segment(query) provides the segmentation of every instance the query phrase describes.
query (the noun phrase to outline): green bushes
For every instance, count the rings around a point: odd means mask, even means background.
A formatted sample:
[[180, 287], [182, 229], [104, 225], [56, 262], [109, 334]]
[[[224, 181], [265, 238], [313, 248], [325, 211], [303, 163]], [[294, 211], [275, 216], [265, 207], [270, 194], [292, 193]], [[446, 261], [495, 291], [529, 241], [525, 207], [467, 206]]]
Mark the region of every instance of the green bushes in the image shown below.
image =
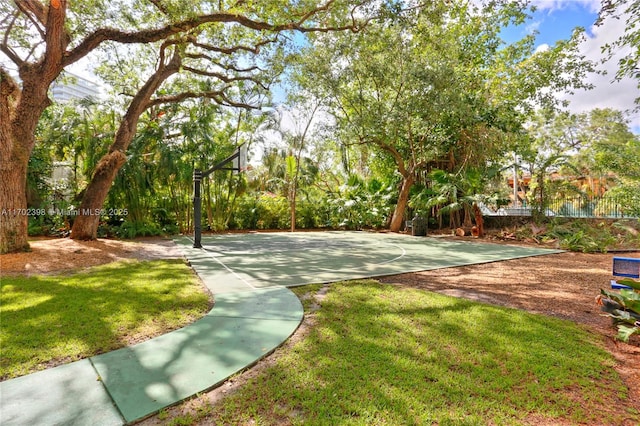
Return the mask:
[[517, 239], [523, 240], [532, 239], [543, 243], [556, 242], [558, 247], [567, 250], [587, 253], [606, 252], [613, 249], [619, 248], [640, 247], [640, 221], [631, 219], [615, 221], [575, 219], [553, 219], [546, 223], [530, 224], [518, 228], [514, 233]]
[[614, 246], [616, 242], [616, 238], [608, 229], [603, 222], [595, 226], [591, 226], [583, 221], [572, 221], [570, 222], [554, 224], [548, 235], [558, 239], [560, 248], [572, 251], [578, 251], [586, 253], [601, 252], [606, 252], [608, 248]]
[[391, 212], [394, 192], [394, 188], [391, 184], [383, 182], [377, 179], [363, 180], [355, 176], [351, 176], [345, 185], [341, 186], [339, 192], [329, 195], [327, 202], [328, 208], [328, 219], [331, 227], [351, 229], [364, 229], [369, 228], [378, 229], [384, 227]]
[[[298, 200], [296, 208], [296, 228], [305, 229], [323, 228], [338, 229], [376, 229], [384, 227], [392, 207], [391, 200], [393, 187], [374, 179], [366, 181], [353, 176], [346, 185], [341, 186], [337, 192], [328, 193], [318, 190], [306, 191]], [[290, 229], [290, 206], [286, 197], [269, 192], [243, 194], [239, 199], [229, 224], [230, 229]]]
[[235, 211], [230, 220], [229, 227], [233, 229], [285, 229], [290, 226], [289, 207], [287, 199], [285, 197], [268, 192], [258, 194], [248, 194], [239, 199]]
[[160, 226], [155, 223], [149, 222], [138, 222], [124, 221], [119, 225], [111, 225], [104, 223], [99, 226], [98, 233], [98, 237], [114, 237], [124, 239], [132, 239], [137, 237], [156, 236], [162, 235], [165, 233]]
[[[179, 234], [179, 228], [175, 223], [164, 221], [142, 221], [136, 222], [127, 220], [119, 217], [115, 217], [100, 222], [97, 233], [99, 238], [111, 238], [132, 239], [138, 237], [169, 235]], [[29, 236], [55, 236], [62, 237], [69, 236], [74, 216], [56, 215], [48, 215], [35, 216], [29, 218], [28, 231]]]
[[598, 301], [604, 311], [608, 313], [613, 320], [614, 324], [618, 326], [618, 332], [617, 339], [627, 342], [632, 335], [636, 334], [640, 335], [640, 282], [630, 278], [626, 278], [618, 281], [621, 284], [631, 287], [631, 289], [623, 289], [618, 292], [605, 290], [601, 289], [601, 294], [598, 299]]

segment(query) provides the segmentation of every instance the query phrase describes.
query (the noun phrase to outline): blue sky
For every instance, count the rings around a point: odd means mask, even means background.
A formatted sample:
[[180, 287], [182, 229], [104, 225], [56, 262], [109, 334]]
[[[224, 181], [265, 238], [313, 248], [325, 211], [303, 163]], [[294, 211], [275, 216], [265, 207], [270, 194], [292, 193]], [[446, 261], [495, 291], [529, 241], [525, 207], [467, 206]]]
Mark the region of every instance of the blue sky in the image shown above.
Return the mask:
[[515, 29], [514, 32], [523, 35], [537, 29], [539, 33], [536, 38], [536, 43], [553, 45], [556, 41], [570, 38], [574, 28], [579, 26], [585, 28], [589, 35], [593, 35], [591, 29], [598, 16], [598, 12], [593, 10], [592, 2], [576, 0], [571, 2], [565, 2], [562, 4], [552, 1], [545, 2], [541, 1], [536, 2], [538, 9], [533, 15], [532, 20], [522, 28]]
[[[624, 31], [624, 20], [606, 19], [601, 26], [594, 26], [600, 7], [600, 0], [532, 0], [532, 4], [538, 8], [531, 20], [524, 25], [506, 30], [503, 34], [506, 41], [513, 41], [537, 30], [536, 47], [541, 48], [555, 44], [558, 40], [569, 39], [575, 27], [583, 27], [586, 31], [586, 39], [581, 45], [580, 50], [588, 59], [597, 60], [602, 59], [601, 46], [617, 39]], [[588, 80], [596, 87], [590, 91], [581, 91], [572, 96], [567, 96], [571, 103], [569, 109], [576, 113], [585, 112], [595, 108], [612, 108], [623, 111], [632, 110], [634, 106], [634, 98], [638, 96], [637, 84], [634, 80], [626, 79], [620, 82], [611, 82], [617, 70], [617, 58], [600, 65], [600, 69], [606, 71], [607, 75], [591, 75]], [[634, 133], [640, 134], [640, 113], [629, 111], [630, 127]]]

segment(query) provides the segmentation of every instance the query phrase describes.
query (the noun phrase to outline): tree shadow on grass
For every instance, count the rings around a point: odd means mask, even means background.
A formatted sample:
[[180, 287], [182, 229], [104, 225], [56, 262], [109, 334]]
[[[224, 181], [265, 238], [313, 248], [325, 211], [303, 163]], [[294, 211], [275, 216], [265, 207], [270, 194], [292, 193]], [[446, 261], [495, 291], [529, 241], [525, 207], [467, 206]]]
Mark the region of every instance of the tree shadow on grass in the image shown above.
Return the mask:
[[125, 346], [141, 336], [149, 333], [157, 335], [167, 331], [167, 327], [177, 328], [180, 315], [190, 322], [202, 316], [211, 305], [208, 294], [194, 288], [197, 282], [182, 260], [165, 261], [116, 263], [72, 275], [57, 276], [8, 277], [2, 279], [2, 338], [3, 355], [0, 367], [0, 376], [3, 380]]
[[[391, 424], [457, 424], [520, 423], [529, 415], [580, 422], [621, 423], [625, 415], [623, 407], [632, 407], [624, 398], [621, 381], [617, 377], [610, 358], [588, 333], [567, 322], [415, 290], [409, 291], [366, 281], [334, 285], [317, 313], [316, 324], [308, 336], [264, 375], [250, 383], [227, 405], [238, 409], [227, 411], [224, 406], [215, 409], [229, 416], [216, 420], [227, 421], [241, 420], [240, 412], [251, 412], [268, 419], [302, 422], [306, 424], [372, 423]], [[617, 407], [615, 413], [607, 409], [608, 405]], [[265, 395], [257, 400], [250, 395]]]

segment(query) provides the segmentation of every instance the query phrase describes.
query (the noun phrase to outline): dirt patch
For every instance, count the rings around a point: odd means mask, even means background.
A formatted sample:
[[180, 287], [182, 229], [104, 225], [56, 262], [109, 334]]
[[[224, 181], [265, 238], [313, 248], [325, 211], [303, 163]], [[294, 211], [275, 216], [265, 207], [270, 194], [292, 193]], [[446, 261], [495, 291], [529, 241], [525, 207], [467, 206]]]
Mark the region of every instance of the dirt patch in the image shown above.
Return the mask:
[[101, 239], [94, 241], [79, 241], [65, 238], [57, 239], [37, 239], [30, 242], [31, 252], [0, 255], [0, 270], [1, 274], [19, 275], [48, 274], [66, 272], [126, 259], [133, 259], [144, 260], [178, 258], [183, 257], [182, 253], [172, 240], [161, 238], [151, 238], [128, 241]]

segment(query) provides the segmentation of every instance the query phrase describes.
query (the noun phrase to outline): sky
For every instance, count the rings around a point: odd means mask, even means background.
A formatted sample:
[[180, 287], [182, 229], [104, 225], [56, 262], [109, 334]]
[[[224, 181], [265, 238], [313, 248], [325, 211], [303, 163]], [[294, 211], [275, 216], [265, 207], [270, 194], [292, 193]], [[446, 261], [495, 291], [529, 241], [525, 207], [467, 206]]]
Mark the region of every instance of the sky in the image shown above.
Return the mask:
[[[586, 31], [586, 39], [580, 46], [581, 53], [591, 60], [598, 61], [603, 57], [601, 50], [602, 46], [615, 40], [624, 32], [624, 21], [608, 18], [599, 26], [594, 26], [600, 7], [600, 0], [533, 0], [532, 2], [538, 9], [531, 20], [524, 25], [504, 31], [503, 36], [507, 41], [514, 41], [533, 31], [537, 31], [536, 48], [541, 49], [554, 45], [556, 41], [569, 38], [575, 27], [583, 27]], [[634, 110], [634, 99], [639, 95], [636, 80], [626, 78], [620, 82], [612, 82], [618, 68], [616, 57], [607, 63], [599, 65], [599, 69], [607, 71], [606, 75], [591, 75], [588, 80], [596, 87], [588, 91], [578, 91], [572, 96], [566, 96], [570, 103], [569, 109], [575, 113], [586, 112], [596, 108], [611, 108], [623, 111]], [[636, 134], [640, 134], [640, 112], [630, 112], [628, 116], [632, 131]]]

